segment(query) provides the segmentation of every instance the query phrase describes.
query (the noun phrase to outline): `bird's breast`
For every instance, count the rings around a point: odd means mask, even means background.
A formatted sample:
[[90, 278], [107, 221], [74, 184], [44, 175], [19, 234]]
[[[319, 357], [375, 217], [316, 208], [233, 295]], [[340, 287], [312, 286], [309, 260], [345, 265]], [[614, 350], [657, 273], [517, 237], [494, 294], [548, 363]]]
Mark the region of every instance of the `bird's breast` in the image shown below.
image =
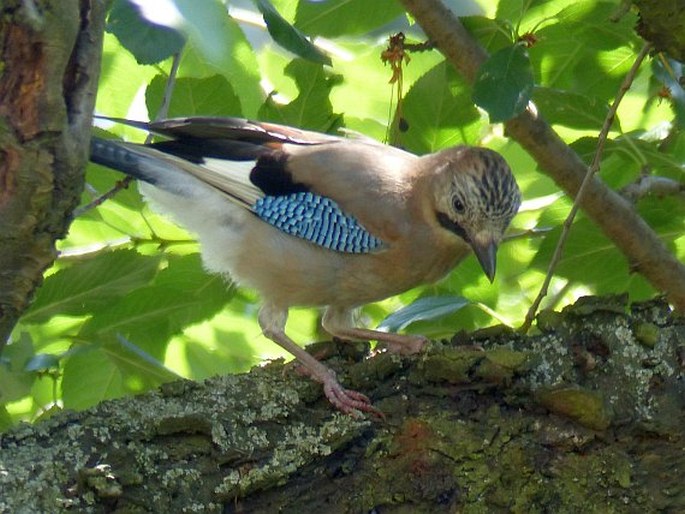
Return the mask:
[[258, 290], [264, 298], [274, 303], [285, 306], [297, 305], [314, 306], [334, 305], [350, 307], [384, 299], [425, 283], [434, 282], [447, 274], [468, 252], [465, 246], [449, 244], [426, 244], [420, 240], [416, 245], [399, 240], [382, 251], [360, 254], [345, 254], [321, 248], [302, 240], [287, 236], [261, 224], [246, 232], [243, 247], [252, 251], [240, 252], [231, 264], [231, 273], [240, 281]]

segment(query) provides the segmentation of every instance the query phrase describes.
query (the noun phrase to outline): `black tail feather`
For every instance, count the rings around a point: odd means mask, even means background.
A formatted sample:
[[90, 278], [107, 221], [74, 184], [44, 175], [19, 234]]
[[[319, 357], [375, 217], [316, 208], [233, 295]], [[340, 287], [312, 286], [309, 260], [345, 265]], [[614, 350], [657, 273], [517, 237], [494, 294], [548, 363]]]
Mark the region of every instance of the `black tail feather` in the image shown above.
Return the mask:
[[95, 163], [121, 172], [154, 185], [157, 181], [156, 177], [146, 173], [140, 163], [141, 157], [137, 154], [116, 140], [109, 140], [94, 136], [91, 138], [90, 151], [90, 160]]

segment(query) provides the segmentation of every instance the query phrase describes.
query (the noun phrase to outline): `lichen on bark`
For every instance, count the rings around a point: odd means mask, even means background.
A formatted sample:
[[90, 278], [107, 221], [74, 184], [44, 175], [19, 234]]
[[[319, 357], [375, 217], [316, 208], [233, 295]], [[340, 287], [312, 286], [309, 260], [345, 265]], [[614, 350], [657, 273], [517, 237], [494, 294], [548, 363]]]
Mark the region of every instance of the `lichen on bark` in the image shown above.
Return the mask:
[[[349, 417], [336, 412], [323, 398], [319, 386], [277, 362], [244, 375], [217, 377], [198, 384], [181, 380], [141, 396], [105, 402], [82, 413], [63, 412], [40, 424], [18, 427], [0, 437], [0, 511], [16, 511], [20, 507], [34, 511], [125, 512], [369, 512], [375, 508], [390, 512], [528, 512], [554, 507], [555, 512], [660, 512], [685, 508], [685, 489], [676, 470], [683, 468], [685, 323], [661, 301], [627, 305], [625, 298], [585, 299], [559, 313], [546, 312], [539, 315], [537, 334], [527, 337], [505, 329], [489, 329], [433, 343], [423, 355], [408, 357], [384, 354], [352, 360], [349, 352], [334, 352], [329, 361], [346, 385], [364, 390], [388, 417], [383, 421]], [[330, 344], [333, 351], [345, 343]]]

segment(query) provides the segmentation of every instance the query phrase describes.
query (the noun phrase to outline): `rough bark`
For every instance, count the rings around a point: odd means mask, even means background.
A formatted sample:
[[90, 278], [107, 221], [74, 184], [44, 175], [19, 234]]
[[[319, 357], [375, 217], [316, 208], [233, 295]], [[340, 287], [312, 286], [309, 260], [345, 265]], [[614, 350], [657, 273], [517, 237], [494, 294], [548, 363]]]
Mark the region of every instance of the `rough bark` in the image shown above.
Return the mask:
[[663, 52], [681, 62], [685, 62], [685, 0], [633, 0], [634, 5], [638, 8], [640, 18], [637, 28], [638, 33], [646, 40], [652, 43], [656, 51]]
[[65, 235], [73, 208], [78, 204], [84, 181], [83, 174], [86, 162], [91, 120], [98, 79], [105, 9], [105, 0], [54, 0], [32, 1], [6, 0], [0, 8], [0, 249], [0, 352], [13, 327], [42, 280], [42, 273], [55, 259], [55, 241]]
[[[355, 419], [334, 412], [321, 395], [320, 387], [279, 364], [253, 370], [250, 374], [211, 379], [203, 383], [175, 382], [142, 396], [105, 402], [82, 413], [64, 412], [34, 426], [20, 426], [0, 437], [0, 512], [374, 512], [602, 512], [682, 512], [685, 508], [685, 488], [680, 477], [685, 465], [685, 369], [685, 322], [660, 301], [626, 307], [624, 298], [601, 299], [588, 298], [560, 313], [542, 312], [537, 323], [542, 333], [531, 338], [491, 329], [431, 345], [426, 354], [410, 357], [382, 354], [360, 361], [363, 351], [329, 359], [346, 385], [364, 390], [387, 415], [386, 421]], [[360, 346], [332, 346], [351, 350]]]
[[[656, 234], [639, 215], [632, 205], [598, 178], [594, 178], [579, 204], [584, 211], [624, 254], [633, 270], [640, 273], [658, 290], [664, 292], [679, 310], [685, 311], [685, 266], [671, 254]], [[570, 148], [542, 118], [527, 110], [505, 124], [507, 135], [518, 142], [536, 161], [543, 172], [547, 174], [565, 191], [574, 197], [587, 171], [587, 167], [580, 157]], [[401, 0], [407, 10], [416, 20], [442, 53], [469, 82], [473, 82], [478, 70], [487, 57], [486, 52], [465, 29], [457, 17], [439, 0]]]

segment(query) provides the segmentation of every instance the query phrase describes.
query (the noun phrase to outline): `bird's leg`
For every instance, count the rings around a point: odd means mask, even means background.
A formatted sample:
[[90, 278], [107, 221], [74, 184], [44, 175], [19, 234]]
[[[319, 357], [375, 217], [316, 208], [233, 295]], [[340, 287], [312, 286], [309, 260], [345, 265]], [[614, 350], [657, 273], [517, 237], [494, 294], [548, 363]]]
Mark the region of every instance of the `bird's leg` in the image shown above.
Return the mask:
[[389, 350], [394, 353], [398, 353], [408, 355], [420, 352], [428, 341], [424, 336], [406, 335], [391, 333], [356, 327], [354, 322], [352, 310], [334, 307], [329, 306], [325, 311], [322, 322], [323, 327], [327, 332], [336, 337], [349, 340], [374, 340], [386, 344]]
[[348, 414], [354, 414], [358, 411], [368, 412], [380, 417], [384, 417], [380, 411], [373, 407], [368, 397], [359, 392], [343, 388], [336, 378], [335, 372], [320, 362], [289, 338], [285, 332], [285, 327], [288, 313], [287, 309], [268, 304], [264, 304], [259, 312], [258, 320], [265, 336], [278, 344], [294, 356], [302, 365], [311, 378], [323, 384], [324, 393], [327, 399], [339, 410]]

